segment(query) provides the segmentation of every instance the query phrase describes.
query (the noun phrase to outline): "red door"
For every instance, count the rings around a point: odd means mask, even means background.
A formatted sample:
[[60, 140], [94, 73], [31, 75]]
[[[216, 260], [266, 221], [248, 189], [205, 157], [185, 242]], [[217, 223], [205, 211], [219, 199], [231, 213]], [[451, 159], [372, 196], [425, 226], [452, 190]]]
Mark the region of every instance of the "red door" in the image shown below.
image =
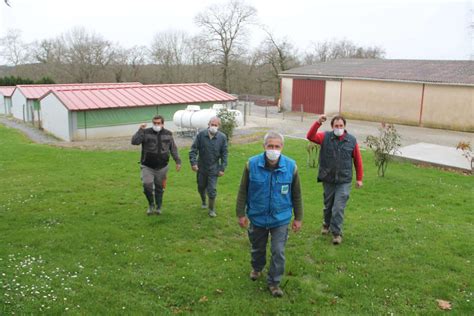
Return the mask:
[[323, 80], [297, 79], [293, 79], [292, 100], [292, 111], [301, 111], [301, 105], [303, 105], [303, 111], [308, 113], [323, 114], [324, 112], [325, 86], [325, 81]]

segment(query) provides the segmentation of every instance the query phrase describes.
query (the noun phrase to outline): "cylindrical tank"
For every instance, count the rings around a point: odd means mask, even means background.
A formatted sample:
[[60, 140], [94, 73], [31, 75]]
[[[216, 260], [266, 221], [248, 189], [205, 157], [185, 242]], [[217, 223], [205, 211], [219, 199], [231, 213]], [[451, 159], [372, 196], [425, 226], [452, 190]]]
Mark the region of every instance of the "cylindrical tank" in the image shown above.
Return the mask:
[[[186, 110], [180, 110], [176, 111], [173, 117], [173, 121], [176, 126], [180, 128], [189, 128], [204, 129], [208, 127], [209, 120], [213, 117], [217, 116], [219, 109], [223, 108], [223, 106], [216, 106], [210, 109], [204, 109], [200, 110], [198, 106], [188, 106]], [[237, 110], [228, 110], [234, 113], [238, 127], [243, 125], [243, 117], [241, 112]]]

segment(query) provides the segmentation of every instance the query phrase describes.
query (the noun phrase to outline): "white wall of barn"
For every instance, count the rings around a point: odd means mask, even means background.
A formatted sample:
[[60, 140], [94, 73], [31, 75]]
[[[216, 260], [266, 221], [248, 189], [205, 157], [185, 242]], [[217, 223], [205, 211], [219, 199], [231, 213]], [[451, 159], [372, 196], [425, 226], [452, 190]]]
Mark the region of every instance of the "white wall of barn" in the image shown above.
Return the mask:
[[326, 80], [325, 89], [325, 99], [324, 110], [325, 114], [334, 115], [339, 113], [340, 100], [341, 86], [341, 81], [337, 80]]
[[281, 106], [284, 111], [291, 111], [292, 107], [292, 97], [293, 83], [293, 79], [291, 78], [282, 78], [281, 81], [281, 90], [282, 88], [281, 97]]
[[54, 94], [51, 93], [40, 101], [41, 105], [42, 127], [47, 131], [57, 137], [67, 141], [71, 141], [70, 124], [70, 113], [68, 109], [64, 106]]
[[4, 114], [3, 115], [7, 114], [6, 107], [5, 97], [1, 94], [0, 95], [0, 114]]
[[20, 120], [26, 120], [27, 118], [27, 114], [26, 110], [27, 106], [27, 101], [26, 97], [22, 94], [20, 90], [17, 87], [14, 92], [12, 96], [12, 105], [11, 109], [13, 117], [14, 117]]

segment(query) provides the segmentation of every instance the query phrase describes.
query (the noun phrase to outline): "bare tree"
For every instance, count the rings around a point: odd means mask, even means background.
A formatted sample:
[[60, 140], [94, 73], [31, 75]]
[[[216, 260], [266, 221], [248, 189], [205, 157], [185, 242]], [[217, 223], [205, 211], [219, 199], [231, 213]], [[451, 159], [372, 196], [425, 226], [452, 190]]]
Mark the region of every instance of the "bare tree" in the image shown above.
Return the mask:
[[377, 46], [369, 47], [358, 46], [349, 40], [335, 40], [312, 43], [310, 51], [305, 54], [303, 59], [305, 64], [312, 64], [316, 62], [323, 62], [340, 58], [383, 58], [385, 55], [385, 51], [381, 48]]
[[0, 38], [0, 53], [6, 62], [11, 65], [15, 66], [29, 62], [30, 54], [30, 50], [28, 45], [22, 41], [21, 35], [21, 31], [18, 29], [9, 29], [4, 37]]
[[274, 91], [275, 99], [278, 99], [280, 95], [279, 73], [296, 66], [299, 64], [297, 55], [297, 51], [292, 43], [286, 38], [278, 38], [271, 32], [265, 29], [266, 37], [260, 46], [261, 56], [263, 59], [263, 63], [270, 66], [271, 71], [259, 79], [264, 81], [266, 76], [274, 87]]
[[211, 50], [211, 54], [214, 55], [217, 61], [221, 65], [222, 71], [222, 89], [230, 92], [229, 77], [230, 64], [238, 45], [241, 45], [243, 40], [246, 36], [246, 32], [251, 24], [255, 22], [257, 12], [255, 8], [245, 4], [241, 1], [237, 0], [232, 0], [227, 3], [220, 5], [214, 5], [209, 7], [195, 17], [195, 24], [202, 29], [202, 35], [208, 43]]
[[163, 78], [165, 82], [182, 82], [184, 78], [184, 73], [183, 69], [185, 65], [191, 63], [192, 56], [191, 43], [191, 39], [184, 31], [170, 30], [156, 34], [152, 42], [150, 52], [152, 60], [161, 66], [164, 76]]
[[97, 76], [99, 72], [104, 70], [113, 60], [115, 53], [115, 48], [112, 43], [93, 33], [89, 33], [85, 28], [76, 28], [65, 34], [63, 38], [67, 48], [67, 53], [66, 58], [76, 81], [81, 82], [90, 82], [97, 80]]

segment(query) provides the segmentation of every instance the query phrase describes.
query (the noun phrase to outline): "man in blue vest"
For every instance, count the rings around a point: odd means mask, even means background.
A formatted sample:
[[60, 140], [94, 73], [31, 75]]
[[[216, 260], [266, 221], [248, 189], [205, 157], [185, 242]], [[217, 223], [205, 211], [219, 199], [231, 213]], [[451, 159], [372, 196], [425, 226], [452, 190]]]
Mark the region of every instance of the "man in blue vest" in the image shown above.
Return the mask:
[[339, 245], [342, 241], [342, 229], [344, 217], [344, 211], [350, 194], [353, 170], [351, 165], [354, 164], [356, 171], [356, 188], [362, 187], [363, 170], [361, 154], [355, 137], [345, 130], [346, 124], [345, 118], [341, 116], [332, 117], [331, 124], [332, 131], [318, 132], [318, 130], [327, 119], [326, 115], [322, 115], [313, 124], [307, 134], [307, 139], [317, 144], [321, 145], [319, 166], [318, 181], [323, 183], [324, 193], [324, 197], [323, 226], [321, 232], [324, 236], [332, 232], [333, 237], [332, 241], [334, 245]]
[[294, 213], [292, 228], [295, 232], [299, 231], [302, 225], [303, 211], [300, 182], [295, 161], [281, 154], [284, 144], [284, 138], [280, 133], [270, 132], [264, 136], [264, 146], [265, 152], [250, 158], [245, 166], [239, 190], [236, 209], [239, 225], [243, 228], [247, 227], [249, 219], [248, 235], [251, 245], [251, 260], [252, 270], [249, 277], [254, 281], [259, 278], [266, 263], [266, 249], [269, 235], [271, 235], [271, 261], [267, 279], [268, 288], [274, 297], [283, 297], [283, 292], [279, 285], [284, 272], [285, 262], [285, 247], [288, 236], [288, 226]]

